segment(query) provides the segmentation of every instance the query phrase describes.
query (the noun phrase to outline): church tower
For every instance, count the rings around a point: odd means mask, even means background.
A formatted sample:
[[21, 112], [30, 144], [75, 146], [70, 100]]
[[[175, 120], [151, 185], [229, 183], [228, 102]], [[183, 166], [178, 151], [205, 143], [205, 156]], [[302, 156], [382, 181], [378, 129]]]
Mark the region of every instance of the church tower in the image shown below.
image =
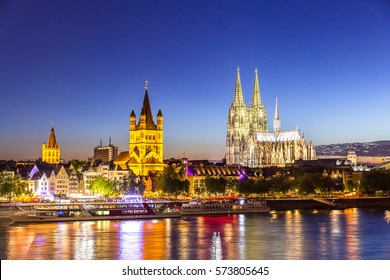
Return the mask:
[[51, 129], [49, 138], [47, 144], [45, 143], [42, 144], [42, 162], [45, 162], [51, 164], [59, 164], [60, 162], [60, 145], [56, 143], [56, 138], [55, 134], [54, 125], [52, 125], [52, 129]]
[[133, 171], [135, 175], [146, 176], [151, 172], [161, 171], [164, 169], [163, 158], [163, 115], [160, 109], [158, 112], [157, 117], [157, 124], [154, 122], [151, 108], [148, 93], [148, 84], [146, 81], [144, 98], [139, 120], [137, 125], [136, 116], [133, 109], [130, 115], [129, 138], [129, 160], [127, 163], [129, 168]]
[[243, 98], [240, 76], [239, 68], [237, 68], [236, 84], [235, 87], [234, 99], [230, 106], [228, 118], [228, 125], [226, 141], [226, 164], [230, 165], [233, 164], [242, 164], [243, 159], [242, 156], [244, 149], [247, 137], [249, 133], [249, 115], [248, 110]]

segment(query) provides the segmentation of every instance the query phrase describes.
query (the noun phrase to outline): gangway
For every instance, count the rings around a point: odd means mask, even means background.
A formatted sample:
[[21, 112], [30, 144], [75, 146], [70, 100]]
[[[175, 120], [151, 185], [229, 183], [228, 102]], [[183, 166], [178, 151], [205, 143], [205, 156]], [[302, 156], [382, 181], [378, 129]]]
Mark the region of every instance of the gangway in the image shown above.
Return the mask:
[[335, 202], [327, 199], [315, 198], [312, 199], [323, 204], [325, 204], [329, 206], [333, 209], [343, 209], [347, 208], [346, 205], [338, 203]]

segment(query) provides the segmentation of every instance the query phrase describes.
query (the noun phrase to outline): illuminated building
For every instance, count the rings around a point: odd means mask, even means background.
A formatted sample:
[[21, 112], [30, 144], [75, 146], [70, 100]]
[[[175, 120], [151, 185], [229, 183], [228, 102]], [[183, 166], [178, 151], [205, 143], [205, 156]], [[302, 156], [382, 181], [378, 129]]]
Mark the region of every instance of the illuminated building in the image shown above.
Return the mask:
[[42, 162], [45, 162], [51, 164], [59, 164], [60, 162], [60, 145], [56, 143], [56, 138], [53, 124], [52, 127], [49, 138], [47, 144], [45, 143], [42, 144]]
[[94, 148], [94, 152], [93, 161], [100, 160], [103, 162], [108, 162], [114, 160], [118, 155], [118, 147], [111, 144], [111, 136], [109, 139], [109, 145], [107, 146], [103, 146], [101, 141], [100, 144], [100, 145]]
[[161, 110], [158, 111], [157, 118], [157, 125], [154, 121], [148, 95], [148, 86], [146, 82], [145, 90], [146, 89], [139, 121], [137, 122], [136, 116], [133, 109], [130, 115], [129, 138], [129, 151], [120, 153], [113, 163], [120, 165], [121, 169], [131, 169], [135, 175], [146, 176], [150, 173], [158, 172], [163, 170], [165, 166], [163, 162], [163, 116]]
[[34, 180], [35, 184], [35, 194], [39, 196], [45, 196], [50, 195], [49, 186], [49, 181], [46, 173], [42, 171], [35, 172], [31, 179]]
[[351, 149], [350, 151], [349, 149], [347, 156], [347, 160], [351, 162], [353, 164], [357, 165], [358, 161], [356, 152], [355, 151]]
[[69, 193], [69, 176], [67, 172], [67, 171], [63, 165], [58, 165], [54, 171], [56, 176], [56, 194], [63, 194], [68, 195]]
[[276, 166], [284, 166], [297, 160], [312, 160], [316, 158], [314, 146], [310, 143], [306, 143], [303, 135], [299, 130], [283, 132], [281, 130], [281, 122], [279, 116], [279, 110], [277, 100], [276, 101], [274, 128], [274, 132], [268, 132], [268, 125], [266, 111], [260, 97], [260, 90], [257, 69], [255, 72], [255, 78], [251, 104], [248, 109], [244, 101], [241, 84], [239, 68], [238, 67], [235, 89], [234, 99], [230, 106], [228, 118], [228, 125], [226, 141], [226, 164], [247, 166], [252, 168], [275, 165]]

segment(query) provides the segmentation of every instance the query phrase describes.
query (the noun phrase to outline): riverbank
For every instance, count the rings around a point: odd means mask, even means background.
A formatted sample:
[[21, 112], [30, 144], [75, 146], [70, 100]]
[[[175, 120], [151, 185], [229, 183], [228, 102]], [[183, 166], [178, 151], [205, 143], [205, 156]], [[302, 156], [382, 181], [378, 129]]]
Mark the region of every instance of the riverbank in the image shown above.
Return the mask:
[[[322, 199], [310, 198], [306, 198], [270, 199], [266, 199], [267, 205], [272, 210], [284, 210], [307, 209], [334, 209], [357, 208], [378, 208], [378, 207], [390, 209], [390, 197], [362, 197], [360, 198], [332, 198]], [[20, 211], [17, 207], [13, 206], [6, 205], [0, 205], [0, 220], [8, 220], [13, 213]], [[182, 202], [175, 202], [176, 205], [181, 206]]]
[[386, 207], [390, 208], [390, 198], [386, 197], [363, 197], [361, 198], [344, 198], [326, 199], [326, 201], [330, 203], [324, 203], [325, 198], [320, 200], [312, 199], [267, 199], [267, 205], [273, 210], [283, 210], [306, 209], [330, 209], [339, 207], [346, 208], [367, 208]]

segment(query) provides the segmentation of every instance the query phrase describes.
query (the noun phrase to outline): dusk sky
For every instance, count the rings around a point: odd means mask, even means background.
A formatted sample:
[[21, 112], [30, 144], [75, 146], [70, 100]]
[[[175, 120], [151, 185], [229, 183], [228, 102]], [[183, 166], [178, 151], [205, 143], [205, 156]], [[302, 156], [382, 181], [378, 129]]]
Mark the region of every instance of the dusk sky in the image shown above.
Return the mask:
[[390, 2], [373, 0], [295, 1], [280, 0], [212, 1], [208, 0], [166, 1], [82, 1], [38, 1], [1, 0], [0, 6], [0, 159], [36, 159], [41, 157], [41, 144], [47, 142], [53, 121], [63, 159], [68, 160], [75, 158], [85, 160], [92, 155], [101, 138], [106, 146], [109, 136], [120, 151], [128, 150], [129, 116], [133, 108], [138, 120], [145, 91], [145, 80], [149, 81], [149, 96], [154, 118], [160, 108], [164, 116], [164, 158], [185, 156], [191, 159], [222, 159], [225, 155], [228, 109], [233, 100], [237, 66], [239, 65], [244, 98], [248, 106], [251, 99], [255, 69], [258, 68], [261, 96], [267, 112], [269, 130], [273, 130], [275, 99], [278, 98], [282, 131], [300, 129], [314, 145], [337, 143], [390, 140]]

